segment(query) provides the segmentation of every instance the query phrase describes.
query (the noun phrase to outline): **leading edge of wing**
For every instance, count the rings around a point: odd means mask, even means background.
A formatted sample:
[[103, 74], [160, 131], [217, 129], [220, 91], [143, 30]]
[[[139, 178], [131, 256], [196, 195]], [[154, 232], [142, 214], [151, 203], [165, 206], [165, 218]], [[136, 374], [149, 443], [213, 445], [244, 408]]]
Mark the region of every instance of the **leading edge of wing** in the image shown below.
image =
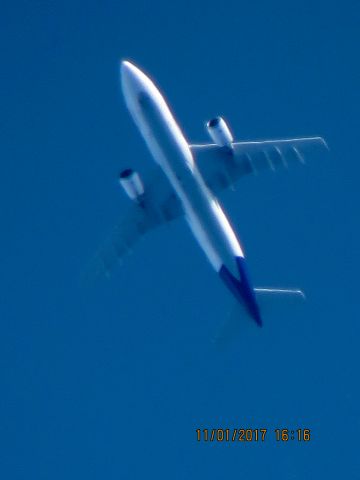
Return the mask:
[[[328, 145], [324, 138], [320, 136], [312, 136], [310, 137], [299, 137], [282, 139], [262, 140], [243, 141], [239, 142], [233, 142], [232, 145], [233, 148], [238, 147], [255, 146], [281, 144], [285, 145], [295, 143], [309, 143], [321, 145], [329, 149]], [[190, 149], [194, 150], [209, 149], [217, 149], [221, 148], [217, 144], [211, 143], [207, 143], [203, 144], [189, 144]]]

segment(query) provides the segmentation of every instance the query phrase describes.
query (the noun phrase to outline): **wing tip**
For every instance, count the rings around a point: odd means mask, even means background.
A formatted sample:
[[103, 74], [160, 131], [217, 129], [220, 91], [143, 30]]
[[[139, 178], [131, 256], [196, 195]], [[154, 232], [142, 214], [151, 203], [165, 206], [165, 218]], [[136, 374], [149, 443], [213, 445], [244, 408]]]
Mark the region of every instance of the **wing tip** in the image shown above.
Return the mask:
[[323, 137], [319, 137], [323, 146], [329, 151], [330, 151], [330, 148], [327, 142]]

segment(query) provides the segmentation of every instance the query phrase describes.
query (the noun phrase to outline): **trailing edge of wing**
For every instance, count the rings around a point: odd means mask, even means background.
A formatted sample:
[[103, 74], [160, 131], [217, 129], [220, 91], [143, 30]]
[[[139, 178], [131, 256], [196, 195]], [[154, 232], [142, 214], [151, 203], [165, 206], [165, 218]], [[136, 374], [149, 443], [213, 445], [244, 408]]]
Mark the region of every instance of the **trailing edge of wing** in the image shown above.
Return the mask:
[[134, 246], [141, 237], [147, 232], [158, 225], [159, 223], [156, 219], [149, 216], [137, 205], [133, 204], [129, 209], [127, 213], [118, 223], [113, 229], [104, 242], [90, 261], [82, 278], [88, 283], [92, 283], [98, 276], [103, 275], [108, 276], [115, 265], [120, 262], [125, 255], [131, 252]]

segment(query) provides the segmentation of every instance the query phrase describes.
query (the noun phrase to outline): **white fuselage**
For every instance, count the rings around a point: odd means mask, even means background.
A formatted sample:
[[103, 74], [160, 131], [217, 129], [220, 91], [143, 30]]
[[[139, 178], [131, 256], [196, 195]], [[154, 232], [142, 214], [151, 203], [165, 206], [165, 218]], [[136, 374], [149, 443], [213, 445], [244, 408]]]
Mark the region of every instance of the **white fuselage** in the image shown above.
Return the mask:
[[164, 99], [155, 85], [143, 72], [129, 62], [122, 62], [122, 88], [127, 106], [146, 143], [156, 162], [160, 165], [180, 200], [182, 204], [187, 222], [196, 239], [214, 268], [218, 273], [223, 265], [238, 279], [239, 273], [235, 258], [244, 256], [241, 247], [231, 226], [217, 200], [206, 185], [194, 161], [189, 145], [169, 109]]

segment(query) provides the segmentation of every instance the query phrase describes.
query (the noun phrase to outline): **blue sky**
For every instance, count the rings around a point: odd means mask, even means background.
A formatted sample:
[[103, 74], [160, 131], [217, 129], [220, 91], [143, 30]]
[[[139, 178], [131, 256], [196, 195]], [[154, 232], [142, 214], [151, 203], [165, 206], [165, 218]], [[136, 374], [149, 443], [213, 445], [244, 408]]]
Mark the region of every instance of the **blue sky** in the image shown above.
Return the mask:
[[[1, 372], [0, 421], [0, 472], [3, 479], [124, 478], [135, 479], [147, 477], [182, 479], [237, 477], [286, 479], [360, 477], [357, 445], [359, 430], [358, 336], [359, 198], [358, 194], [359, 36], [359, 3], [344, 1], [337, 7], [327, 2], [141, 2], [3, 2], [1, 19], [2, 73], [0, 80], [2, 95], [1, 144], [1, 242], [0, 363]], [[129, 204], [117, 184], [116, 174], [128, 165], [144, 172], [152, 162], [125, 108], [119, 86], [119, 60], [129, 58], [150, 73], [163, 90], [189, 140], [207, 141], [203, 123], [215, 115], [225, 115], [237, 139], [282, 137], [319, 134], [327, 139], [331, 152], [302, 168], [243, 180], [235, 192], [228, 192], [220, 198], [241, 238], [255, 285], [302, 286], [308, 301], [298, 309], [267, 313], [262, 330], [241, 318], [235, 339], [222, 350], [210, 341], [232, 309], [233, 299], [213, 272], [182, 220], [145, 238], [119, 270], [92, 289], [80, 287], [78, 279], [87, 262]], [[265, 443], [196, 443], [196, 428], [269, 428]], [[311, 428], [312, 440], [307, 444], [275, 442], [273, 428]]]

